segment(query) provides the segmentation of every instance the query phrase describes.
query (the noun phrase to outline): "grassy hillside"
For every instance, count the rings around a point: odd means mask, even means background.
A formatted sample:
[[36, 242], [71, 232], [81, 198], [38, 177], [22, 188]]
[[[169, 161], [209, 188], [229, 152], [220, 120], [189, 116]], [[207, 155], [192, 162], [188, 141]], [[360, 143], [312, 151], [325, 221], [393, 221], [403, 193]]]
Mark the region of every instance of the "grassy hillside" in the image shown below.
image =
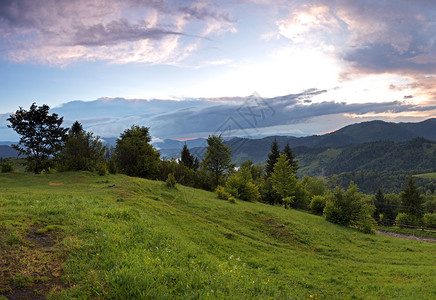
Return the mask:
[[428, 179], [435, 180], [436, 180], [436, 173], [426, 173], [422, 174], [414, 175], [415, 177]]
[[51, 291], [50, 297], [56, 299], [72, 298], [155, 299], [179, 298], [292, 299], [384, 299], [436, 299], [436, 272], [436, 244], [400, 239], [378, 235], [367, 235], [326, 222], [323, 218], [305, 213], [261, 204], [238, 201], [234, 204], [216, 198], [215, 194], [180, 186], [176, 190], [166, 187], [164, 183], [116, 175], [102, 177], [87, 173], [70, 173], [39, 175], [14, 173], [0, 175], [0, 293], [11, 298], [18, 297], [32, 299], [42, 298]]

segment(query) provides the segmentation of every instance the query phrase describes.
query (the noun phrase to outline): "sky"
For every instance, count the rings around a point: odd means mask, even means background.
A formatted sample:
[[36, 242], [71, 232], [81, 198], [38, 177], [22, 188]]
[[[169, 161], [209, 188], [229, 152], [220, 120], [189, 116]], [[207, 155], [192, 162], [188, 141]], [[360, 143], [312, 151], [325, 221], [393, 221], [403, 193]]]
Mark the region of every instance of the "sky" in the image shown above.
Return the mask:
[[[133, 122], [156, 128], [155, 138], [188, 138], [213, 133], [235, 115], [231, 121], [247, 135], [286, 134], [305, 135], [330, 131], [351, 123], [376, 119], [396, 122], [419, 121], [436, 116], [436, 1], [430, 0], [360, 0], [225, 0], [219, 1], [143, 0], [104, 1], [100, 0], [0, 0], [0, 141], [14, 138], [7, 128], [6, 117], [20, 106], [27, 108], [35, 101], [38, 105], [46, 104], [64, 116], [68, 125], [77, 118], [99, 135], [116, 136]], [[262, 108], [262, 125], [248, 120], [242, 111], [250, 107]], [[91, 112], [86, 116], [75, 113], [78, 106]], [[116, 103], [111, 110], [101, 108], [108, 103]], [[263, 112], [270, 112], [269, 118]]]

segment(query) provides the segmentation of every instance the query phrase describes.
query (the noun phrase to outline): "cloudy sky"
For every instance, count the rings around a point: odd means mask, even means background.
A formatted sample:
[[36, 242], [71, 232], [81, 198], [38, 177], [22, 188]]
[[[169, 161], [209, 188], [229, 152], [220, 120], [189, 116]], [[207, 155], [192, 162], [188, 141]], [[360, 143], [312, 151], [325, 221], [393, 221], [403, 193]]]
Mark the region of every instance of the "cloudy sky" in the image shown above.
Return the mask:
[[[56, 108], [68, 119], [78, 118], [102, 135], [101, 119], [108, 126], [117, 122], [117, 130], [130, 125], [127, 120], [155, 127], [159, 137], [183, 138], [209, 132], [225, 123], [232, 112], [236, 116], [233, 120], [242, 128], [254, 127], [263, 129], [261, 133], [304, 134], [321, 133], [349, 123], [374, 119], [393, 121], [420, 121], [436, 115], [436, 0], [224, 0], [220, 1], [144, 0], [0, 0], [0, 115], [0, 140], [7, 139], [4, 118], [20, 106], [27, 108], [34, 102]], [[121, 115], [119, 106], [115, 112], [106, 112], [100, 107], [86, 117], [74, 116], [66, 104], [75, 100], [95, 103], [118, 97], [125, 100], [117, 103], [127, 108], [138, 107], [127, 102], [154, 99], [186, 101], [186, 106], [170, 101], [153, 113], [134, 109]], [[257, 106], [250, 97], [253, 93], [264, 98], [267, 111], [277, 113], [262, 117], [262, 126], [247, 121], [239, 108], [247, 102]], [[195, 126], [196, 119], [203, 128], [189, 132], [179, 124], [185, 119], [187, 126]], [[151, 109], [149, 104], [140, 109]]]

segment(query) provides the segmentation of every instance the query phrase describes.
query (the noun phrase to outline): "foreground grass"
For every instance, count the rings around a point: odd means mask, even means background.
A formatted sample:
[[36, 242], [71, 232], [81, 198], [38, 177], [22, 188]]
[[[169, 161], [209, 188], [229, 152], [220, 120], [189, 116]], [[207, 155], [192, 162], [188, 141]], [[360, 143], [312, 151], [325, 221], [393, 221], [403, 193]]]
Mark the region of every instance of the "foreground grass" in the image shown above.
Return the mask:
[[133, 299], [137, 298], [164, 299], [170, 298], [301, 299], [315, 298], [322, 299], [378, 299], [382, 298], [409, 299], [436, 299], [436, 244], [407, 240], [378, 235], [367, 235], [326, 222], [323, 218], [297, 211], [255, 203], [239, 202], [233, 204], [216, 198], [215, 194], [180, 186], [175, 190], [166, 187], [164, 183], [116, 175], [100, 177], [89, 173], [67, 173], [43, 175], [14, 173], [0, 175], [0, 283], [0, 295], [17, 296], [19, 292], [43, 296], [47, 293], [53, 299], [93, 298]]

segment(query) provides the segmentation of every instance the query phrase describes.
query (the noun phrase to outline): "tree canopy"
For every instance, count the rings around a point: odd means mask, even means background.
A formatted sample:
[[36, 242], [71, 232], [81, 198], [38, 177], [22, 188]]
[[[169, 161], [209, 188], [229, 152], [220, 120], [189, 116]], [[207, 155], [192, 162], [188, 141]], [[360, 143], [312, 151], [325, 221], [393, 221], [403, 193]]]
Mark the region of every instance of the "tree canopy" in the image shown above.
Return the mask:
[[280, 153], [278, 144], [276, 140], [275, 139], [271, 145], [270, 153], [268, 155], [268, 159], [266, 163], [265, 170], [265, 175], [266, 177], [270, 177], [274, 170], [274, 166], [280, 156]]
[[54, 163], [53, 158], [61, 149], [66, 136], [67, 129], [62, 128], [63, 118], [55, 114], [49, 114], [50, 107], [47, 105], [38, 106], [34, 102], [28, 111], [21, 107], [7, 119], [11, 124], [7, 126], [16, 131], [21, 137], [19, 143], [12, 147], [19, 151], [19, 155], [25, 154], [26, 158], [26, 165], [28, 170], [35, 173], [39, 173], [52, 167]]
[[232, 151], [228, 145], [225, 145], [224, 140], [219, 136], [210, 136], [207, 140], [208, 147], [207, 145], [206, 153], [202, 162], [202, 167], [208, 172], [212, 173], [213, 179], [213, 184], [216, 188], [219, 184], [220, 178], [227, 172], [233, 169], [234, 167], [231, 163], [231, 155]]
[[119, 139], [116, 142], [115, 154], [117, 166], [120, 171], [130, 176], [135, 176], [153, 179], [157, 176], [158, 167], [160, 160], [160, 153], [151, 144], [151, 139], [148, 127], [140, 127], [134, 124], [131, 128], [127, 129], [121, 134]]
[[80, 123], [77, 120], [72, 126], [68, 133], [66, 140], [65, 145], [59, 155], [59, 165], [62, 170], [71, 170], [78, 171], [80, 170], [93, 171], [98, 169], [105, 165], [105, 155], [106, 149], [98, 137], [94, 137], [93, 133], [85, 131]]

